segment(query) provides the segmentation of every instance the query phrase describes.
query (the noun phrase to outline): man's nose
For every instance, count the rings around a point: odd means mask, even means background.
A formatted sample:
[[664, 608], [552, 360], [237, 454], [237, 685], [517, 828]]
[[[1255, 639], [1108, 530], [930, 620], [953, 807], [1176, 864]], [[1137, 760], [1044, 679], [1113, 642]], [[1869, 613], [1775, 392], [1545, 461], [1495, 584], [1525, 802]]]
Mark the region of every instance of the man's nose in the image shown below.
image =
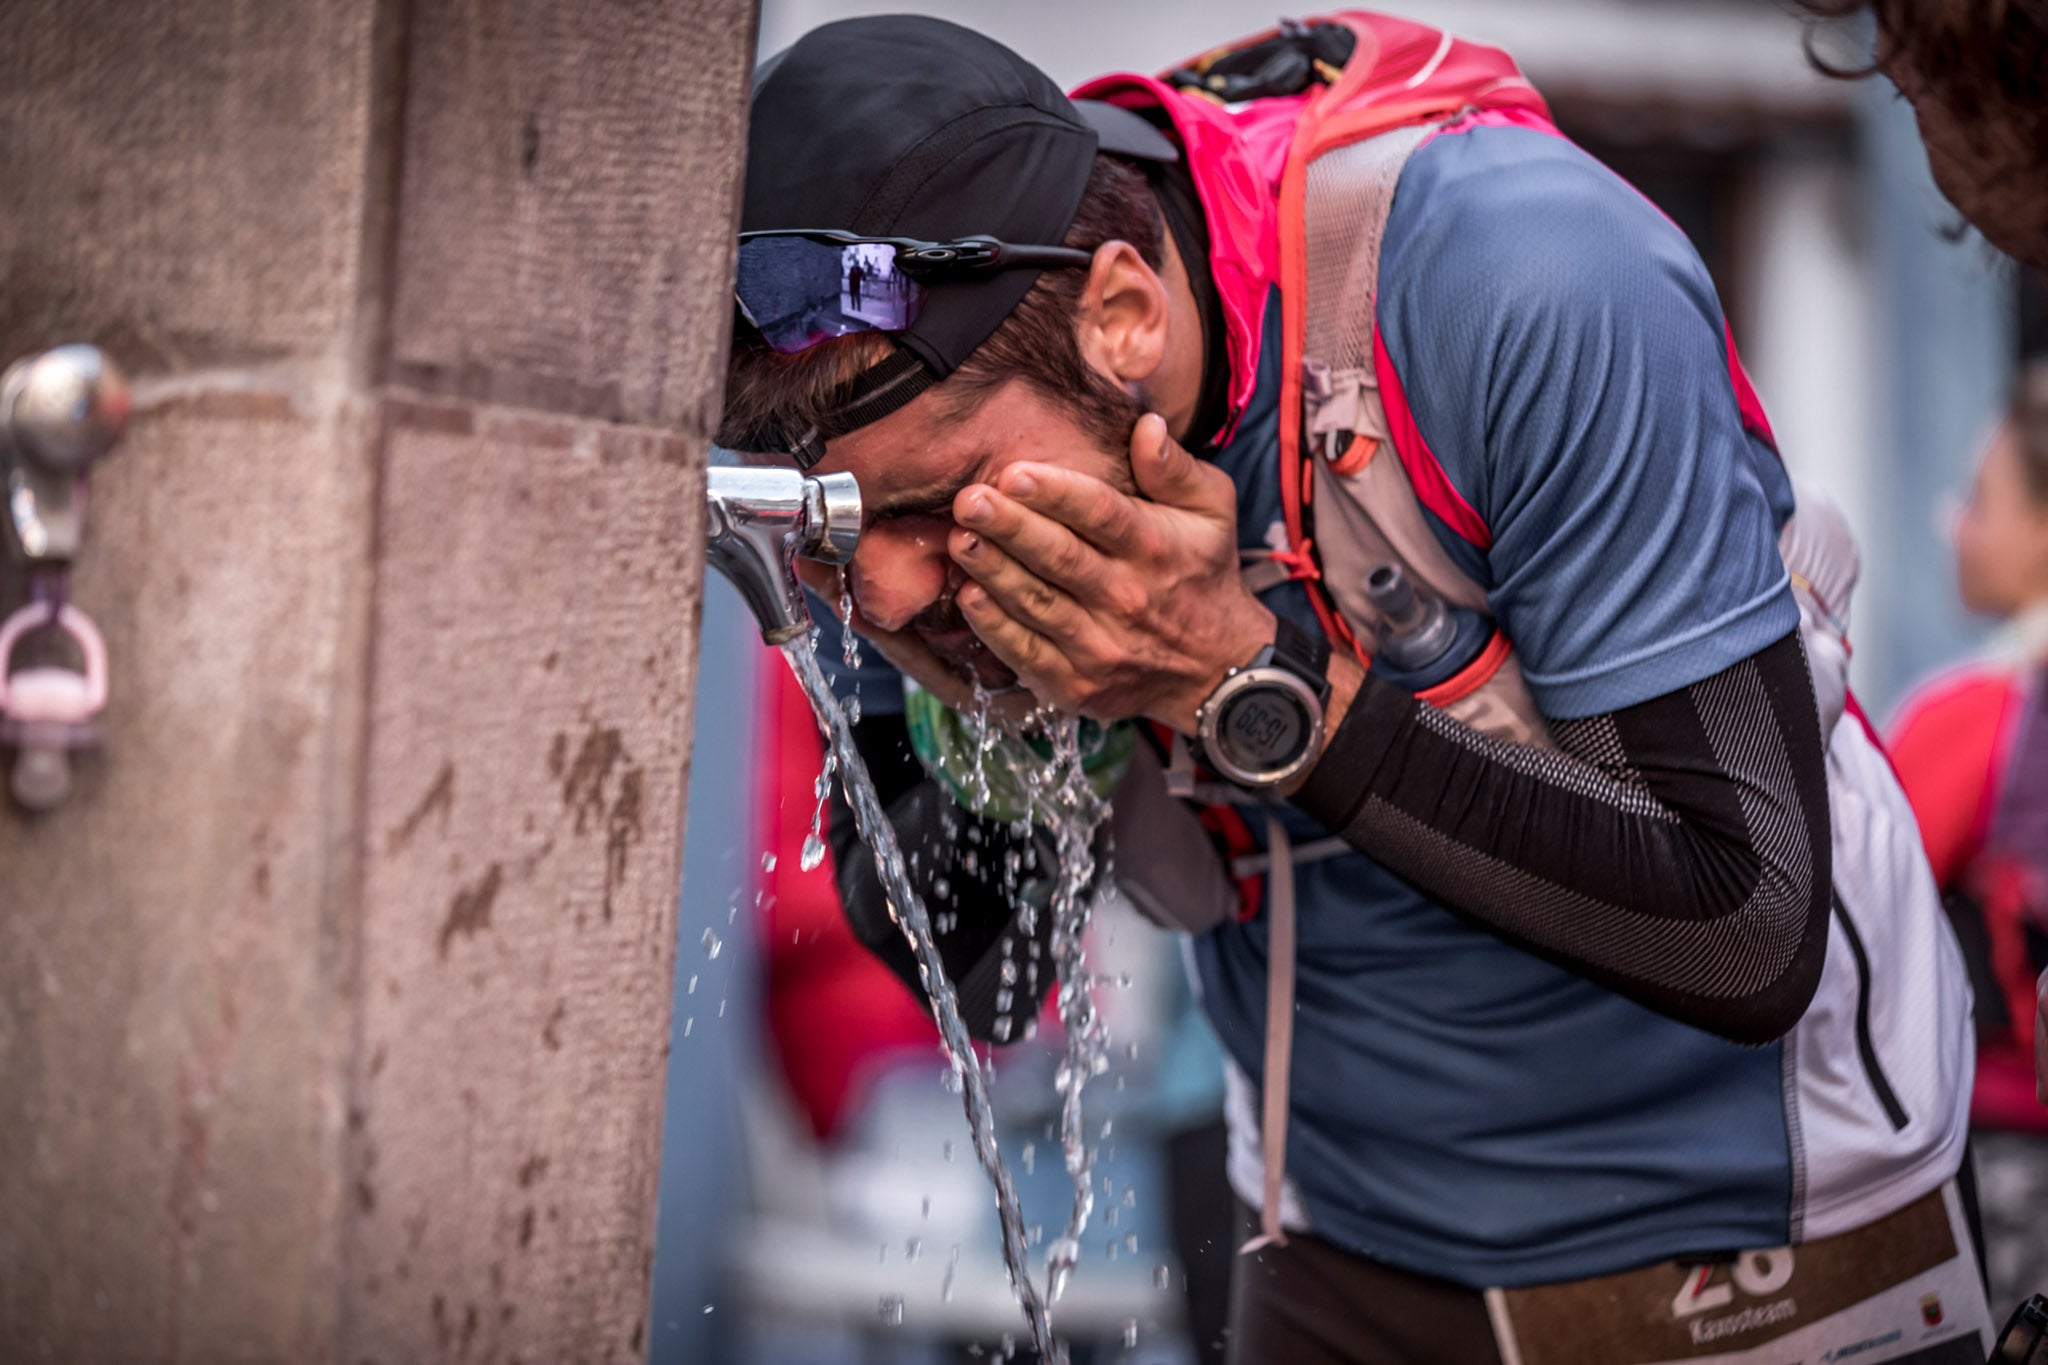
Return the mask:
[[935, 527], [912, 530], [888, 526], [872, 528], [863, 536], [853, 562], [853, 591], [863, 617], [878, 629], [891, 632], [900, 631], [942, 596], [953, 567], [946, 551], [944, 529]]

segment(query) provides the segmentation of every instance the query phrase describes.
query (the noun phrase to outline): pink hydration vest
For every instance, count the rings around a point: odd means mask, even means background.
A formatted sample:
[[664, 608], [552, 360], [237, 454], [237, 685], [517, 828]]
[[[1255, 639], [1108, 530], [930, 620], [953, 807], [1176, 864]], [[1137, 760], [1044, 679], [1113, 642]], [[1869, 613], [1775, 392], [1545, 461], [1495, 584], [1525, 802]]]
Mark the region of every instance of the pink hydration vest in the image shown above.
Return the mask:
[[[1417, 427], [1374, 321], [1379, 244], [1401, 168], [1431, 137], [1476, 123], [1519, 126], [1559, 137], [1544, 103], [1506, 54], [1403, 19], [1350, 10], [1314, 22], [1342, 24], [1357, 37], [1352, 58], [1308, 91], [1226, 107], [1148, 76], [1106, 76], [1074, 93], [1170, 117], [1205, 210], [1231, 368], [1231, 427], [1252, 397], [1266, 296], [1277, 284], [1283, 312], [1278, 462], [1288, 547], [1274, 558], [1305, 585], [1327, 632], [1366, 659], [1376, 620], [1362, 600], [1362, 568], [1391, 559], [1453, 604], [1484, 608], [1485, 590], [1453, 565], [1420, 510], [1483, 551], [1492, 533], [1451, 482]], [[1827, 1236], [1892, 1212], [1949, 1176], [1963, 1139], [1970, 1067], [1961, 962], [1945, 926], [1909, 805], [1846, 685], [1848, 598], [1858, 572], [1854, 546], [1834, 509], [1801, 489], [1802, 511], [1780, 531], [1828, 747], [1835, 881], [1842, 899], [1882, 912], [1861, 926], [1864, 962], [1853, 965], [1840, 935], [1831, 938], [1824, 984], [1791, 1045], [1816, 1065], [1801, 1068], [1790, 1098], [1808, 1118], [1806, 1236]], [[1268, 820], [1272, 957], [1259, 1145], [1265, 1157], [1263, 1232], [1280, 1236], [1292, 1012], [1292, 856], [1277, 820]], [[1880, 1046], [1910, 1061], [1927, 1086], [1921, 1110], [1937, 1117], [1926, 1131], [1895, 1132], [1836, 1059], [1852, 1044], [1847, 981], [1861, 970], [1884, 999], [1916, 1002], [1882, 1021]], [[1550, 742], [1503, 635], [1478, 658], [1421, 699], [1480, 729], [1524, 744]], [[1179, 874], [1154, 897], [1128, 886], [1138, 900], [1211, 916], [1229, 896], [1192, 891], [1199, 856], [1171, 857], [1152, 845], [1144, 862], [1170, 863]], [[1728, 336], [1728, 375], [1744, 425], [1775, 448], [1766, 417]], [[1201, 838], [1154, 805], [1145, 809], [1153, 837]]]

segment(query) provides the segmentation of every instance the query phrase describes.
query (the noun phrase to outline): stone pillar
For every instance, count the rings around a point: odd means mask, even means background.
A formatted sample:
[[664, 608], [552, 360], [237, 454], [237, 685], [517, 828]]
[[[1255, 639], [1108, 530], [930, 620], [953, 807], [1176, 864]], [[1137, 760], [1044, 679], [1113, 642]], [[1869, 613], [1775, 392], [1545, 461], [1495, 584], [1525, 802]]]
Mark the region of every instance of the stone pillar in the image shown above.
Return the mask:
[[[100, 343], [137, 381], [132, 435], [100, 468], [72, 597], [102, 624], [114, 666], [104, 753], [83, 761], [72, 800], [45, 818], [0, 815], [0, 1360], [344, 1362], [630, 1360], [642, 1356], [701, 566], [703, 456], [720, 380], [754, 14], [752, 0], [150, 0], [22, 0], [0, 56], [0, 359], [64, 339]], [[20, 600], [17, 575], [0, 577], [0, 607]]]

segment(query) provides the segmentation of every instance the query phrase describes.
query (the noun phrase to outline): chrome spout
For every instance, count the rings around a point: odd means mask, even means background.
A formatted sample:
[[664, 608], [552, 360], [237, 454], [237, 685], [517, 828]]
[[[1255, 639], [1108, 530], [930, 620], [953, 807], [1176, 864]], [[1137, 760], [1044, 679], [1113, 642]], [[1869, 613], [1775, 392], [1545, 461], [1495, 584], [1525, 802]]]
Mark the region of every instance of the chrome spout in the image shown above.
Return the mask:
[[709, 470], [707, 560], [733, 583], [756, 618], [766, 643], [778, 646], [805, 633], [813, 623], [793, 564], [799, 556], [830, 564], [850, 563], [860, 535], [861, 503], [857, 483], [850, 473], [809, 476], [787, 469], [720, 466]]

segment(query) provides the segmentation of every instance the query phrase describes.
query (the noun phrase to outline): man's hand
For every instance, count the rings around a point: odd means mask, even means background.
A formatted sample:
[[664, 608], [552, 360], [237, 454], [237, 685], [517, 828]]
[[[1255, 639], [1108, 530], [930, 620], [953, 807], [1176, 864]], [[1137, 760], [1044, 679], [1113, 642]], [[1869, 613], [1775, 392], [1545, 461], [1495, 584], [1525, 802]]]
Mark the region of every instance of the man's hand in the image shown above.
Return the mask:
[[1225, 473], [1196, 460], [1169, 437], [1163, 418], [1148, 414], [1135, 426], [1129, 451], [1138, 498], [1085, 474], [1040, 464], [1017, 464], [997, 475], [996, 486], [972, 484], [956, 497], [949, 553], [974, 581], [961, 588], [957, 603], [977, 635], [1044, 703], [1108, 720], [1145, 716], [1190, 733], [1198, 707], [1230, 668], [1248, 662], [1274, 636], [1274, 617], [1242, 586], [1238, 571], [1235, 487]]

